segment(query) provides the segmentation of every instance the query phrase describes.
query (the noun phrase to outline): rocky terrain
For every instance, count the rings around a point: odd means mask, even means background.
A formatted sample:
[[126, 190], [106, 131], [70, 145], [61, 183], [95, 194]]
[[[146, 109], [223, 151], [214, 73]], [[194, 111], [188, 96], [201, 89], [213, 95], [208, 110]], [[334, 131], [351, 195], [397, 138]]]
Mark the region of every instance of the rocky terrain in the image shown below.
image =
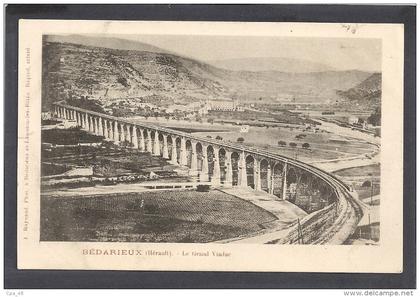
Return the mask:
[[262, 100], [269, 102], [293, 98], [298, 102], [321, 102], [342, 97], [345, 93], [337, 94], [338, 90], [348, 90], [358, 85], [373, 74], [359, 71], [332, 71], [297, 73], [292, 73], [277, 71], [239, 71], [223, 69], [192, 59], [180, 56], [143, 43], [109, 38], [91, 38], [75, 36], [47, 36], [43, 42], [42, 94], [43, 98], [43, 110], [48, 110], [53, 101], [79, 98], [86, 95], [107, 104], [119, 98], [158, 98], [162, 104], [171, 104], [174, 100], [187, 102], [204, 99], [236, 98], [240, 101]]
[[366, 79], [361, 82], [355, 86], [345, 91], [338, 91], [337, 93], [343, 97], [351, 102], [360, 104], [361, 105], [365, 105], [373, 107], [377, 107], [380, 103], [381, 99], [381, 89], [382, 91], [381, 83], [382, 85], [381, 73], [374, 73]]

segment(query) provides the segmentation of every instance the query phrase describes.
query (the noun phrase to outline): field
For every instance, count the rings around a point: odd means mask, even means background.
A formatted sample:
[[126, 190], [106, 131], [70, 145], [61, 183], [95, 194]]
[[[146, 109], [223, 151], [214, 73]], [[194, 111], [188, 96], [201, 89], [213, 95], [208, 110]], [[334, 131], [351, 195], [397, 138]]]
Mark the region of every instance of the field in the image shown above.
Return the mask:
[[96, 147], [59, 147], [49, 151], [43, 150], [41, 155], [43, 162], [49, 162], [71, 166], [95, 166], [96, 172], [97, 174], [104, 175], [100, 169], [104, 167], [108, 170], [110, 175], [118, 175], [119, 171], [124, 172], [143, 173], [149, 171], [151, 169], [162, 170], [169, 165], [167, 161], [161, 158], [155, 156], [151, 156], [151, 154], [122, 148]]
[[380, 165], [378, 164], [374, 164], [376, 165], [372, 165], [359, 167], [350, 168], [341, 170], [335, 172], [336, 175], [343, 176], [367, 176], [371, 175], [375, 177], [380, 175]]
[[[195, 135], [204, 136], [210, 136], [214, 138], [220, 135], [225, 141], [236, 142], [239, 137], [244, 137], [244, 144], [251, 145], [258, 147], [291, 157], [297, 157], [301, 161], [328, 160], [354, 156], [371, 152], [372, 146], [368, 144], [354, 140], [349, 141], [345, 138], [325, 132], [314, 132], [304, 131], [303, 128], [270, 128], [250, 127], [248, 133], [240, 133], [240, 127], [226, 126], [230, 128], [230, 132], [205, 132], [195, 133]], [[302, 143], [309, 143], [310, 149], [302, 149]], [[284, 147], [278, 145], [278, 141], [283, 141], [288, 144]], [[293, 148], [288, 145], [292, 142], [296, 143], [297, 147]], [[305, 135], [300, 139], [295, 138], [299, 135]], [[337, 141], [339, 139], [342, 141]]]
[[308, 124], [315, 124], [316, 122], [312, 120], [299, 117], [297, 114], [291, 113], [286, 110], [277, 111], [275, 114], [268, 112], [256, 110], [246, 110], [242, 111], [210, 111], [208, 115], [207, 114], [207, 119], [211, 119], [215, 121], [235, 121], [249, 124], [253, 125], [264, 124], [271, 124], [275, 125], [280, 123], [287, 124], [301, 125]]
[[229, 132], [229, 130], [222, 130], [207, 128], [201, 128], [183, 127], [167, 127], [167, 128], [183, 132], [189, 133], [206, 132]]
[[[372, 196], [376, 196], [380, 194], [380, 164], [375, 164], [373, 165], [356, 167], [340, 170], [333, 173], [338, 176], [349, 184], [353, 186], [357, 192], [360, 199], [369, 198], [372, 194]], [[371, 204], [377, 205], [381, 202], [378, 200]], [[371, 186], [371, 182], [373, 182], [373, 189]], [[366, 201], [364, 202], [370, 203], [370, 201]]]
[[79, 143], [98, 143], [102, 141], [105, 137], [89, 134], [88, 132], [81, 130], [77, 128], [70, 129], [56, 129], [42, 130], [41, 139], [43, 143], [50, 143], [62, 145], [75, 145]]
[[41, 196], [41, 241], [98, 241], [141, 242], [208, 242], [225, 239], [242, 235], [262, 229], [262, 224], [276, 219], [272, 214], [243, 200], [216, 190], [208, 192], [184, 191], [169, 190], [163, 193], [162, 191], [103, 195], [95, 196], [71, 197], [67, 198]]
[[[186, 131], [198, 136], [215, 138], [219, 135], [225, 141], [236, 143], [239, 136], [244, 138], [244, 144], [262, 148], [283, 155], [294, 158], [296, 157], [300, 160], [306, 162], [321, 160], [330, 160], [351, 157], [371, 153], [374, 148], [371, 144], [351, 138], [342, 137], [340, 135], [322, 131], [322, 126], [318, 132], [311, 131], [307, 131], [304, 126], [297, 126], [285, 125], [282, 127], [260, 127], [250, 126], [248, 133], [240, 133], [240, 126], [236, 125], [216, 123], [212, 124], [204, 122], [203, 123], [169, 119], [169, 120], [150, 118], [146, 122], [153, 123], [174, 129]], [[140, 123], [145, 121], [138, 117], [128, 118]], [[309, 143], [310, 149], [302, 149], [302, 143]], [[297, 148], [293, 148], [288, 145], [291, 141], [297, 144]], [[286, 146], [282, 147], [277, 143], [280, 141], [286, 142]], [[295, 137], [301, 137], [300, 139]]]

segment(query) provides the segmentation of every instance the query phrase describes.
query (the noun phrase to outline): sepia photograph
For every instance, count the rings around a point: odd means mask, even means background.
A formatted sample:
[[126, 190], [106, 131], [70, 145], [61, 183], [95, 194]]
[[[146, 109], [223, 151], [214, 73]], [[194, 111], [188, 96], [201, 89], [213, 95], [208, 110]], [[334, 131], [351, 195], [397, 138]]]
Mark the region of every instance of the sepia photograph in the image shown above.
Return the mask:
[[404, 27], [400, 25], [221, 22], [196, 22], [20, 20], [19, 53], [18, 234], [18, 268], [23, 269], [55, 269], [231, 271], [402, 272], [402, 257], [403, 43]]
[[380, 162], [381, 140], [381, 41], [376, 39], [289, 37], [159, 35], [71, 35], [44, 35], [42, 39], [41, 228], [40, 241], [96, 241], [127, 242], [220, 243], [380, 245]]

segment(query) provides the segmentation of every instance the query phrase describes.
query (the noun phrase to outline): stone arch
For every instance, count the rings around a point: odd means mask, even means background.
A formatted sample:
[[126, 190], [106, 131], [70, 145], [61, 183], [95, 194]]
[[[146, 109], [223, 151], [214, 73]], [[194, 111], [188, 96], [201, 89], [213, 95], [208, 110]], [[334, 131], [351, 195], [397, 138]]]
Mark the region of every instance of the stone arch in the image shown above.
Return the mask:
[[155, 155], [156, 153], [155, 143], [155, 139], [156, 135], [158, 138], [159, 134], [157, 130], [150, 129], [151, 133], [150, 131], [151, 145], [151, 149], [152, 155]]
[[247, 180], [247, 186], [251, 187], [251, 188], [255, 189], [255, 167], [255, 158], [251, 155], [247, 155], [245, 159], [246, 166]]
[[197, 160], [197, 169], [198, 171], [202, 171], [203, 169], [203, 147], [201, 143], [202, 142], [198, 142], [194, 145], [196, 146]]
[[97, 135], [98, 135], [102, 136], [103, 134], [102, 135], [103, 131], [103, 128], [102, 117], [97, 117], [97, 133], [96, 131]]
[[114, 137], [115, 126], [114, 121], [110, 120], [108, 122], [109, 133], [107, 134], [109, 134], [109, 138], [112, 140], [116, 140], [114, 139], [115, 135]]
[[92, 133], [96, 133], [96, 124], [95, 117], [91, 115], [90, 116], [90, 121], [91, 127], [90, 125], [90, 130]]
[[156, 135], [159, 136], [159, 132], [156, 130], [151, 130], [151, 134], [152, 140], [154, 140]]
[[89, 130], [89, 131], [93, 132], [94, 131], [93, 128], [94, 120], [93, 122], [93, 117], [89, 114], [87, 114], [87, 119]]
[[222, 185], [226, 180], [226, 152], [225, 148], [221, 147], [219, 150], [218, 155], [219, 153], [219, 158], [220, 174], [220, 178]]
[[304, 170], [299, 170], [301, 171], [297, 171], [298, 177], [296, 188], [296, 193], [295, 198], [291, 197], [290, 201], [306, 211], [306, 212], [310, 212], [311, 208], [312, 196], [313, 193], [312, 188], [313, 175], [309, 172]]
[[100, 135], [100, 129], [101, 121], [101, 117], [96, 117], [96, 134], [99, 135]]
[[173, 140], [173, 136], [172, 135], [168, 135], [167, 137], [168, 153], [169, 159], [172, 160], [172, 154], [173, 150], [172, 149], [174, 145], [175, 144]]
[[158, 136], [159, 146], [160, 150], [159, 148], [160, 155], [163, 155], [164, 143], [164, 134], [162, 132], [158, 132]]
[[97, 135], [100, 135], [101, 127], [100, 129], [102, 122], [102, 118], [100, 117], [96, 117], [97, 119], [97, 132], [96, 130]]
[[141, 141], [140, 128], [138, 126], [134, 125], [133, 128], [133, 134], [135, 130], [137, 138], [137, 148], [140, 148], [141, 147], [140, 143]]
[[286, 184], [287, 188], [286, 189], [286, 197], [283, 197], [283, 199], [289, 200], [293, 202], [297, 199], [296, 198], [298, 183], [299, 178], [297, 169], [295, 167], [289, 166], [287, 167], [289, 167], [287, 171], [286, 178]]
[[113, 121], [108, 119], [107, 121], [108, 137], [113, 140], [114, 138], [114, 125]]
[[239, 164], [240, 154], [237, 152], [232, 152], [231, 156], [232, 168], [232, 185], [234, 186], [238, 186], [239, 184]]
[[208, 145], [207, 147], [207, 151], [208, 167], [208, 173], [210, 180], [212, 179], [214, 170], [214, 149], [212, 145]]
[[187, 139], [185, 143], [186, 149], [186, 153], [187, 167], [191, 168], [192, 158], [192, 143], [190, 139]]
[[131, 143], [132, 137], [131, 125], [126, 123], [124, 123], [124, 127], [125, 139], [127, 142]]
[[284, 166], [286, 166], [282, 163], [278, 162], [273, 165], [272, 172], [272, 180], [273, 194], [278, 197], [282, 199], [283, 199], [283, 190], [284, 184], [283, 180], [284, 174]]
[[176, 148], [176, 152], [177, 156], [176, 161], [177, 159], [178, 164], [180, 164], [181, 154], [181, 137], [177, 136], [175, 136], [175, 143], [174, 141]]
[[287, 171], [287, 184], [290, 185], [292, 183], [297, 183], [298, 181], [298, 170], [296, 168], [289, 165], [288, 167], [289, 167]]
[[272, 178], [268, 176], [269, 167], [270, 165], [268, 160], [266, 159], [262, 159], [259, 163], [260, 171], [260, 175], [261, 189], [266, 192], [269, 193], [269, 178]]
[[155, 132], [157, 136], [158, 146], [159, 152], [159, 156], [162, 156], [163, 150], [163, 133], [161, 131], [157, 130]]
[[102, 118], [102, 133], [103, 133], [102, 135], [106, 138], [108, 138], [108, 122], [106, 118]]
[[312, 200], [311, 211], [315, 211], [335, 202], [337, 198], [335, 193], [331, 186], [328, 184], [323, 180], [317, 177], [313, 178], [311, 189], [312, 187]]
[[123, 141], [123, 140], [125, 137], [124, 125], [122, 123], [118, 123], [117, 121], [117, 126], [119, 139], [118, 139], [120, 142]]

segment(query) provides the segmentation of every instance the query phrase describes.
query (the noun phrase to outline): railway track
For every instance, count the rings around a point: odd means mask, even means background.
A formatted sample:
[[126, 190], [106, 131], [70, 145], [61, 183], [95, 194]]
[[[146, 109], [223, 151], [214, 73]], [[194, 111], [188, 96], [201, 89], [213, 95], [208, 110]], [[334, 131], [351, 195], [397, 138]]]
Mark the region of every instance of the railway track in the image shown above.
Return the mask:
[[[140, 126], [147, 129], [151, 129], [177, 136], [184, 137], [197, 141], [222, 147], [227, 147], [236, 151], [249, 153], [263, 157], [280, 161], [302, 169], [315, 175], [326, 182], [334, 191], [338, 200], [330, 205], [305, 217], [300, 224], [303, 232], [309, 234], [307, 240], [303, 239], [303, 243], [310, 244], [342, 244], [354, 231], [363, 215], [363, 204], [352, 195], [348, 186], [333, 175], [314, 166], [277, 154], [245, 145], [232, 143], [219, 140], [196, 136], [188, 133], [167, 128], [156, 125], [144, 123], [138, 123], [124, 119], [78, 108], [60, 103], [56, 104], [60, 106], [121, 123]], [[285, 239], [279, 240], [274, 240], [270, 243], [295, 243], [302, 240], [296, 237], [298, 223], [292, 226], [288, 235]], [[289, 238], [289, 242], [285, 241]]]

